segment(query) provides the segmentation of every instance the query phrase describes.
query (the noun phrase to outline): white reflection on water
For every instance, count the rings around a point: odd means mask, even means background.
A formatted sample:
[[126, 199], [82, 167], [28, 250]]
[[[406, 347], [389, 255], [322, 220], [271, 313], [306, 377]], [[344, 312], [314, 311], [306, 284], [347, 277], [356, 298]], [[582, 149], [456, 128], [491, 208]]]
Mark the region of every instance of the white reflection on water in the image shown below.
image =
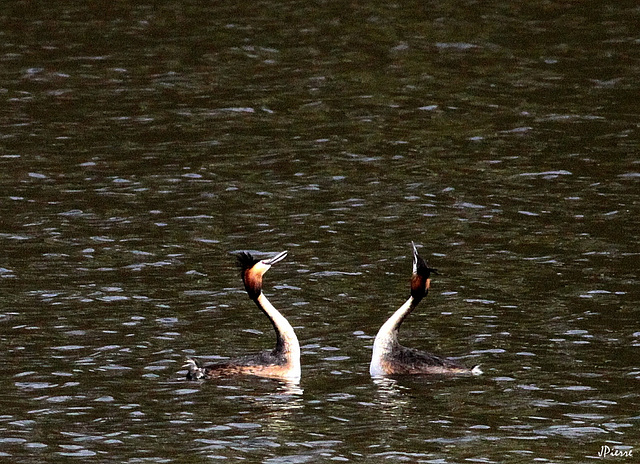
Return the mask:
[[381, 377], [377, 378], [373, 378], [372, 381], [377, 388], [376, 393], [376, 397], [378, 404], [383, 412], [386, 414], [398, 415], [399, 408], [408, 404], [406, 394], [410, 391], [407, 387], [400, 385], [396, 379], [385, 377]]

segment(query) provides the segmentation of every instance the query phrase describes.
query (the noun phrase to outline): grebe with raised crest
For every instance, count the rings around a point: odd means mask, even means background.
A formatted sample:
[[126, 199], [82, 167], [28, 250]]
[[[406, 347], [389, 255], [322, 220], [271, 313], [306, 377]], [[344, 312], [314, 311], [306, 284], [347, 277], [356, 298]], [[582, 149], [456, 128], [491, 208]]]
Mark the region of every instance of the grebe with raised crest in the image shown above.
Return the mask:
[[388, 375], [419, 374], [471, 374], [478, 375], [482, 373], [478, 365], [470, 369], [451, 359], [441, 357], [422, 351], [405, 347], [399, 344], [398, 339], [399, 327], [405, 319], [428, 293], [431, 281], [431, 274], [438, 275], [437, 270], [429, 267], [427, 263], [419, 254], [413, 241], [413, 271], [411, 279], [411, 291], [409, 299], [382, 325], [375, 338], [370, 366], [370, 374], [373, 378]]
[[262, 292], [262, 284], [263, 276], [270, 267], [287, 256], [288, 252], [284, 251], [269, 259], [260, 260], [255, 258], [249, 253], [243, 252], [238, 255], [238, 259], [241, 269], [241, 274], [245, 289], [249, 297], [270, 320], [276, 333], [276, 345], [273, 350], [240, 357], [202, 367], [193, 359], [187, 359], [185, 366], [188, 370], [187, 379], [191, 380], [233, 375], [251, 375], [293, 381], [298, 381], [301, 375], [300, 352], [299, 342], [292, 326], [282, 314], [273, 306]]

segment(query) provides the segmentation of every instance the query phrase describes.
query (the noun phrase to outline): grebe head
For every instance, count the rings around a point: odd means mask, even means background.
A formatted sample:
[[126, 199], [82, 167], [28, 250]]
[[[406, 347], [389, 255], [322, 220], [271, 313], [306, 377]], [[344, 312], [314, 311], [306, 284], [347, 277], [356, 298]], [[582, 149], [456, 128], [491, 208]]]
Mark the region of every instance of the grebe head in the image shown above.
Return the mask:
[[431, 278], [430, 277], [431, 274], [439, 275], [437, 269], [430, 268], [427, 262], [420, 256], [414, 243], [412, 241], [413, 255], [413, 272], [411, 280], [411, 294], [414, 299], [419, 301], [421, 299], [426, 295], [430, 287]]
[[238, 259], [241, 269], [241, 276], [247, 292], [252, 299], [255, 299], [259, 297], [262, 290], [262, 278], [265, 272], [274, 264], [284, 259], [287, 255], [287, 251], [284, 251], [271, 258], [262, 260], [254, 258], [249, 252], [243, 252], [238, 255]]

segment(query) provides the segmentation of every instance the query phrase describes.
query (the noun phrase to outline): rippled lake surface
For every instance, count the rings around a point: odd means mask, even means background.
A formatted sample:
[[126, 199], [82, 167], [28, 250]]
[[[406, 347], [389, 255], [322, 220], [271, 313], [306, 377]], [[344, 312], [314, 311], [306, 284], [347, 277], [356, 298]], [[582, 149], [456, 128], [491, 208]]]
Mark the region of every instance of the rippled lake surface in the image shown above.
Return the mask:
[[[191, 1], [86, 3], [6, 1], [0, 8], [0, 232], [1, 336], [0, 456], [11, 462], [251, 462], [274, 463], [336, 462], [583, 462], [597, 460], [603, 445], [631, 455], [615, 461], [632, 462], [640, 455], [639, 156], [640, 61], [637, 5], [632, 2], [222, 2]], [[232, 253], [242, 250], [290, 253], [265, 276], [265, 293], [295, 326], [302, 346], [303, 379], [298, 386], [249, 377], [189, 383], [182, 366], [186, 356], [217, 359], [270, 348], [275, 340], [269, 323], [244, 294]], [[441, 274], [433, 280], [432, 291], [401, 329], [402, 343], [483, 366], [484, 376], [459, 378], [411, 377], [372, 381], [367, 371], [373, 337], [381, 324], [408, 296], [412, 240]]]

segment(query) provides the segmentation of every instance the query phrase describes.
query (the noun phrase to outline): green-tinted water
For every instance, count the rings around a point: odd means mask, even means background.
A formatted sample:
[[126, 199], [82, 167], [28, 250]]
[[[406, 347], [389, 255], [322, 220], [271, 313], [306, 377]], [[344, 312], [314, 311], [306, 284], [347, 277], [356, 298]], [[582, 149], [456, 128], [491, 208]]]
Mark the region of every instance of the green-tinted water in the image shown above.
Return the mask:
[[[330, 462], [583, 462], [596, 459], [603, 445], [638, 454], [640, 357], [638, 258], [638, 93], [640, 70], [636, 24], [640, 10], [623, 2], [517, 4], [505, 3], [339, 3], [125, 2], [96, 6], [64, 1], [38, 5], [18, 1], [0, 8], [0, 200], [1, 366], [0, 454], [15, 462], [198, 462], [219, 460], [273, 463]], [[299, 386], [251, 378], [198, 383], [183, 381], [185, 356], [231, 356], [266, 349], [274, 343], [270, 325], [244, 294], [231, 251], [286, 251], [290, 256], [265, 276], [265, 292], [295, 326], [303, 348], [303, 377]], [[378, 327], [407, 298], [412, 239], [440, 272], [429, 296], [401, 329], [403, 343], [482, 365], [486, 375], [470, 378], [404, 378], [374, 382], [368, 375], [369, 350]]]

